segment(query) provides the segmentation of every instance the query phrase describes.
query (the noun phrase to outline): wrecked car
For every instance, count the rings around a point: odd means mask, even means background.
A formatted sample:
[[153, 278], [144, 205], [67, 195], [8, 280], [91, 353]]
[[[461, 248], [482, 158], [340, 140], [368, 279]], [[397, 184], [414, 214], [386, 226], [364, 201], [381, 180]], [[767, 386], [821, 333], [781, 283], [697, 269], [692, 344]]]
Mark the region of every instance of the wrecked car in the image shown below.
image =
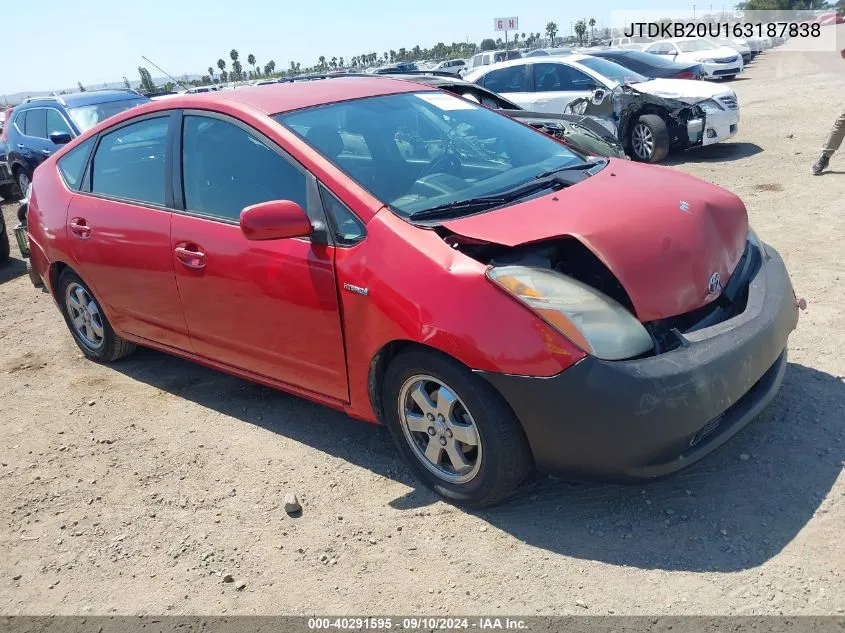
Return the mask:
[[[696, 80], [668, 79], [649, 79], [612, 61], [590, 55], [573, 54], [565, 57], [524, 59], [506, 62], [468, 74], [466, 79], [505, 96], [522, 107], [535, 111], [573, 113], [601, 117], [618, 138], [630, 156], [635, 160], [654, 163], [662, 161], [671, 149], [683, 149], [716, 143], [734, 136], [738, 132], [739, 105], [734, 91], [726, 87]], [[609, 94], [613, 97], [606, 105], [599, 98]], [[615, 110], [619, 118], [612, 118]]]
[[585, 158], [546, 135], [468, 100], [416, 83], [375, 76], [246, 88], [233, 93], [185, 95], [124, 111], [74, 140], [36, 169], [27, 213], [32, 264], [61, 311], [72, 337], [86, 358], [116, 362], [142, 344], [336, 408], [354, 417], [387, 426], [401, 454], [421, 481], [449, 499], [479, 507], [509, 498], [534, 468], [595, 477], [648, 480], [684, 468], [711, 453], [749, 423], [774, 398], [786, 369], [787, 337], [797, 324], [796, 299], [782, 258], [751, 231], [744, 205], [736, 195], [694, 177], [614, 158]]

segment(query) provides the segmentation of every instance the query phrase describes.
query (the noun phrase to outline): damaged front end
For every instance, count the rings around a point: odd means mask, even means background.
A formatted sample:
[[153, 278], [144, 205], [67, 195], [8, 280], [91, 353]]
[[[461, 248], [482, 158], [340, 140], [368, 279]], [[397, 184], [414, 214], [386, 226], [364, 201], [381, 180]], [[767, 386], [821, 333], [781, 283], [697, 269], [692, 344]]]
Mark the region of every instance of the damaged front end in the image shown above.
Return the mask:
[[632, 129], [642, 115], [657, 114], [666, 123], [669, 135], [669, 144], [671, 149], [684, 149], [702, 144], [706, 122], [706, 110], [700, 105], [709, 99], [694, 103], [688, 103], [679, 99], [654, 95], [639, 91], [633, 85], [623, 84], [610, 91], [598, 89], [589, 97], [581, 97], [573, 100], [566, 106], [566, 113], [594, 117], [615, 132], [616, 138], [624, 145], [628, 145]]
[[[628, 292], [617, 277], [599, 257], [575, 237], [560, 237], [517, 246], [505, 246], [459, 235], [440, 225], [436, 230], [449, 246], [490, 267], [492, 271], [502, 270], [549, 271], [590, 289], [603, 301], [602, 309], [624, 310], [633, 320], [637, 319], [635, 306]], [[750, 231], [743, 253], [724, 286], [718, 280], [719, 287], [712, 300], [697, 308], [669, 317], [637, 322], [643, 329], [642, 335], [632, 330], [631, 324], [622, 324], [629, 338], [640, 341], [634, 346], [622, 347], [630, 351], [639, 345], [631, 356], [607, 357], [597, 354], [589, 335], [584, 336], [579, 325], [572, 326], [549, 316], [548, 310], [536, 309], [537, 313], [586, 352], [610, 360], [636, 357], [641, 358], [660, 355], [689, 345], [688, 335], [725, 322], [743, 313], [747, 306], [750, 284], [760, 270], [763, 260], [763, 248]], [[579, 307], [560, 310], [567, 319], [574, 322], [585, 319], [587, 311], [581, 302]], [[547, 308], [555, 303], [548, 297], [543, 297], [543, 305]], [[602, 328], [613, 327], [611, 321], [603, 321]], [[619, 336], [620, 332], [607, 332], [605, 336]], [[534, 298], [539, 296], [533, 289], [527, 295]], [[643, 336], [647, 337], [647, 344], [642, 344]], [[497, 274], [492, 274], [491, 279], [496, 280]]]
[[614, 132], [592, 117], [574, 114], [554, 114], [533, 112], [522, 110], [502, 110], [503, 113], [560, 140], [568, 146], [583, 153], [606, 157], [627, 158], [623, 144], [617, 139]]

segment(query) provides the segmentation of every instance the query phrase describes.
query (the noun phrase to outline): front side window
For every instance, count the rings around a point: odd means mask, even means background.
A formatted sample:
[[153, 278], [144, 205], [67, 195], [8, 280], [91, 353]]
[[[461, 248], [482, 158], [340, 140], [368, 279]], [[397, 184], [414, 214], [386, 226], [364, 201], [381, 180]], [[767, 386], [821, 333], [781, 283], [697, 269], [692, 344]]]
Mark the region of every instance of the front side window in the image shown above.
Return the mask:
[[[276, 115], [274, 119], [291, 130], [359, 184], [400, 215], [405, 216], [455, 201], [497, 193], [527, 183], [546, 171], [583, 163], [582, 159], [548, 136], [464, 99], [437, 91], [401, 94], [328, 104]], [[350, 154], [345, 147], [344, 136], [354, 136], [363, 139], [370, 151], [368, 156]]]
[[68, 108], [68, 114], [79, 129], [83, 132], [93, 127], [102, 121], [108, 118], [135, 106], [149, 102], [149, 99], [142, 97], [133, 98]]
[[79, 190], [81, 185], [85, 167], [87, 163], [89, 155], [94, 144], [95, 138], [91, 138], [84, 142], [67, 153], [57, 161], [57, 165], [62, 176], [68, 186], [72, 189]]
[[165, 185], [166, 181], [165, 162], [169, 117], [159, 117], [130, 124], [102, 136], [93, 160], [91, 190], [95, 193], [132, 201], [161, 205], [165, 204]]
[[484, 87], [494, 92], [501, 93], [526, 92], [529, 90], [526, 74], [526, 68], [524, 64], [517, 65], [490, 71], [484, 78]]
[[238, 220], [241, 212], [247, 206], [274, 200], [292, 200], [307, 209], [305, 174], [262, 141], [237, 125], [220, 119], [201, 116], [188, 115], [184, 117], [182, 166], [185, 207], [189, 211], [229, 220]]
[[28, 111], [25, 126], [25, 133], [27, 136], [45, 139], [47, 138], [46, 110], [41, 108]]
[[62, 115], [56, 109], [48, 109], [46, 112], [46, 123], [47, 135], [55, 133], [66, 133], [72, 135], [70, 127]]

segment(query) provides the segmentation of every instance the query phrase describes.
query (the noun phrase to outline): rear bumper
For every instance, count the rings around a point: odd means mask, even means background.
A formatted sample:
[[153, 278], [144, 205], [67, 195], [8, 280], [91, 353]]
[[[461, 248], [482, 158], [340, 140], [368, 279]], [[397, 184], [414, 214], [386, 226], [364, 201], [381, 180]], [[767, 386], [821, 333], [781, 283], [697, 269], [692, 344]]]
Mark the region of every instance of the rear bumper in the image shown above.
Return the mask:
[[615, 362], [588, 357], [562, 373], [547, 379], [480, 372], [506, 399], [523, 425], [538, 467], [544, 471], [563, 472], [608, 479], [646, 479], [662, 476], [689, 466], [720, 446], [745, 426], [775, 397], [785, 371], [787, 337], [797, 324], [797, 307], [792, 287], [782, 259], [769, 246], [767, 258], [751, 282], [746, 309], [736, 317], [686, 335], [690, 345], [656, 356], [638, 360]]

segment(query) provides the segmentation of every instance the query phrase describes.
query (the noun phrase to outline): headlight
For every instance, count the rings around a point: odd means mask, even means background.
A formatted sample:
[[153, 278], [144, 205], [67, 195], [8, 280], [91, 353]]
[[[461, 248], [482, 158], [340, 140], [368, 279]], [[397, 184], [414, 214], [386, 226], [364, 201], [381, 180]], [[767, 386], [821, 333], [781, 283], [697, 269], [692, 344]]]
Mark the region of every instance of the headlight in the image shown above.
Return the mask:
[[602, 359], [619, 360], [636, 356], [653, 349], [653, 341], [643, 326], [632, 314], [616, 301], [582, 282], [547, 269], [518, 266], [491, 267], [487, 274], [490, 279], [527, 306], [539, 316], [584, 351]]
[[719, 104], [719, 103], [712, 99], [708, 99], [697, 104], [707, 113], [715, 113], [722, 112], [723, 108]]

